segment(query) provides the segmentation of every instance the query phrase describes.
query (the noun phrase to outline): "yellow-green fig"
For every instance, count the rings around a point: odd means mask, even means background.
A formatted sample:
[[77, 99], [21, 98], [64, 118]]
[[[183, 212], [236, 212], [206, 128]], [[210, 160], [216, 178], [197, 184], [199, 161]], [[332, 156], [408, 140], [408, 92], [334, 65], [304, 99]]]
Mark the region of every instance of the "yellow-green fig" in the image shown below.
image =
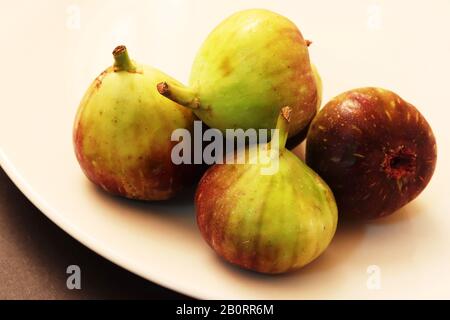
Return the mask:
[[171, 151], [174, 144], [171, 140], [171, 134], [175, 129], [182, 128], [192, 131], [194, 118], [191, 111], [163, 97], [154, 89], [158, 82], [165, 80], [168, 76], [155, 69], [130, 60], [127, 50], [124, 46], [119, 46], [113, 52], [115, 63], [98, 76], [89, 88], [81, 101], [75, 120], [73, 138], [76, 156], [86, 176], [94, 183], [110, 193], [134, 199], [149, 200], [161, 200], [171, 198], [185, 185], [191, 183], [195, 175], [190, 165], [175, 165], [171, 160]]
[[321, 99], [317, 82], [319, 78], [311, 66], [308, 50], [309, 41], [305, 41], [296, 25], [288, 19], [271, 11], [259, 9], [252, 9], [236, 13], [217, 26], [210, 34], [198, 52], [192, 67], [189, 86], [183, 86], [168, 79], [158, 85], [158, 91], [170, 99], [193, 110], [196, 115], [210, 127], [222, 130], [238, 128], [270, 129], [274, 127], [281, 108], [287, 105], [292, 109], [292, 117], [289, 133], [290, 138], [299, 134], [309, 125], [316, 112]]
[[[335, 233], [338, 217], [336, 204], [332, 192], [323, 180], [290, 151], [284, 148], [287, 137], [289, 109], [283, 108], [278, 121], [279, 136], [273, 138], [265, 149], [271, 150], [277, 140], [279, 151], [268, 157], [269, 161], [248, 161], [243, 164], [217, 164], [209, 169], [202, 178], [198, 187], [195, 200], [198, 226], [203, 237], [216, 253], [228, 261], [241, 267], [263, 273], [281, 273], [297, 269], [309, 263], [319, 256], [329, 245]], [[261, 148], [261, 145], [250, 147], [244, 151], [248, 154], [252, 154], [252, 148]]]

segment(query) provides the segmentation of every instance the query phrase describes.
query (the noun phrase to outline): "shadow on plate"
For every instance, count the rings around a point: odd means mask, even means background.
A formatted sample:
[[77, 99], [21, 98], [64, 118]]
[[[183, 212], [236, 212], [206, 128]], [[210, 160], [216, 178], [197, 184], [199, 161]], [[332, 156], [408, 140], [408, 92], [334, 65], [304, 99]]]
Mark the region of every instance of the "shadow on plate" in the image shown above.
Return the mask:
[[[348, 260], [348, 256], [359, 247], [364, 236], [366, 227], [364, 224], [351, 222], [343, 225], [339, 225], [334, 238], [332, 242], [325, 252], [315, 260], [306, 266], [296, 271], [284, 274], [274, 275], [267, 275], [240, 268], [229, 263], [217, 255], [215, 255], [216, 262], [224, 265], [225, 271], [232, 273], [236, 276], [245, 276], [255, 280], [261, 281], [278, 282], [290, 281], [293, 277], [298, 278], [314, 276], [318, 275], [333, 274], [333, 278], [339, 276], [330, 270], [337, 269], [345, 264]], [[211, 252], [212, 256], [215, 253]]]
[[91, 189], [95, 195], [104, 199], [113, 201], [116, 204], [122, 207], [152, 213], [159, 213], [163, 215], [175, 216], [180, 215], [189, 215], [194, 214], [194, 199], [196, 188], [196, 186], [192, 186], [185, 189], [172, 199], [161, 201], [146, 201], [129, 199], [111, 194], [106, 192], [102, 189], [86, 179], [87, 187]]
[[413, 219], [424, 213], [423, 207], [420, 201], [414, 201], [391, 215], [381, 219], [367, 222], [359, 221], [340, 220], [335, 236], [332, 242], [325, 252], [314, 261], [299, 270], [290, 273], [278, 275], [266, 275], [243, 269], [228, 263], [221, 258], [215, 255], [216, 262], [223, 264], [226, 272], [230, 272], [235, 276], [245, 276], [251, 280], [260, 281], [265, 281], [271, 284], [288, 281], [295, 277], [296, 281], [312, 277], [320, 276], [323, 282], [327, 282], [328, 277], [332, 277], [334, 284], [339, 276], [341, 268], [345, 267], [349, 260], [349, 256], [361, 246], [368, 228], [375, 227], [380, 227], [405, 223], [407, 224]]
[[425, 213], [425, 209], [422, 204], [420, 200], [416, 200], [412, 202], [401, 208], [392, 214], [383, 218], [378, 219], [367, 222], [369, 224], [375, 226], [393, 225], [396, 224], [405, 223]]

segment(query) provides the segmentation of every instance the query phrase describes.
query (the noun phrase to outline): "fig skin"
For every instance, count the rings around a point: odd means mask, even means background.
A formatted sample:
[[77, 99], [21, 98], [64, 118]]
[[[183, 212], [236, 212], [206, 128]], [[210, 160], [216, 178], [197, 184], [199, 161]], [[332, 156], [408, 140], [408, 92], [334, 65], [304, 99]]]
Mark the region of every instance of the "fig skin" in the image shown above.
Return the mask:
[[294, 136], [289, 138], [288, 139], [286, 143], [286, 148], [290, 150], [292, 150], [294, 149], [304, 141], [307, 136], [312, 120], [311, 121], [307, 126]]
[[307, 137], [306, 152], [306, 163], [326, 181], [333, 191], [338, 205], [340, 216], [353, 219], [375, 219], [389, 215], [417, 197], [429, 182], [435, 169], [437, 154], [435, 137], [429, 124], [416, 108], [391, 91], [378, 88], [360, 88], [343, 93], [326, 104], [313, 121]]
[[309, 41], [305, 41], [297, 26], [285, 17], [267, 10], [252, 9], [238, 12], [226, 19], [213, 30], [203, 44], [194, 61], [188, 86], [180, 86], [168, 80], [158, 85], [159, 92], [174, 101], [192, 109], [196, 115], [210, 127], [222, 130], [240, 128], [245, 130], [250, 128], [259, 129], [267, 129], [274, 128], [281, 108], [288, 105], [293, 109], [289, 136], [293, 137], [306, 128], [316, 113], [318, 102], [321, 98], [318, 91], [317, 77], [310, 61], [308, 50]]
[[287, 136], [287, 130], [280, 141], [279, 169], [272, 175], [261, 175], [261, 168], [268, 166], [261, 163], [231, 164], [216, 164], [207, 171], [199, 183], [195, 199], [198, 227], [204, 239], [215, 252], [226, 260], [241, 267], [262, 273], [273, 274], [282, 273], [298, 269], [314, 260], [327, 248], [333, 237], [337, 226], [337, 207], [331, 190], [321, 178], [292, 153], [283, 147]]
[[175, 165], [171, 160], [171, 149], [176, 142], [171, 142], [171, 133], [178, 128], [185, 128], [192, 132], [194, 117], [191, 111], [159, 95], [155, 88], [157, 84], [168, 76], [151, 67], [139, 64], [129, 59], [125, 46], [119, 46], [114, 51], [115, 64], [99, 75], [91, 85], [84, 96], [79, 107], [74, 124], [73, 139], [76, 157], [85, 174], [92, 182], [111, 194], [139, 200], [164, 200], [173, 197], [185, 186], [194, 183], [197, 169], [189, 165]]
[[312, 121], [316, 115], [321, 106], [322, 98], [323, 86], [321, 78], [315, 65], [313, 63], [312, 66], [313, 72], [317, 87], [318, 93], [318, 98], [317, 102], [316, 111], [313, 116], [313, 117], [310, 121], [305, 128], [303, 128], [300, 132], [293, 136], [289, 137], [286, 143], [286, 147], [290, 150], [294, 149], [296, 147], [302, 143], [305, 139], [309, 130]]

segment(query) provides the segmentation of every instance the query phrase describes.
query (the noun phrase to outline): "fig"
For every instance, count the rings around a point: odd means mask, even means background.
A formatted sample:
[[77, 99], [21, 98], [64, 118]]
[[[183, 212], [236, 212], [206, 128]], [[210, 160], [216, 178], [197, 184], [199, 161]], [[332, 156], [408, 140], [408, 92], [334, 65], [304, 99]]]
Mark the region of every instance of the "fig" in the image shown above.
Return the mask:
[[320, 76], [315, 65], [314, 64], [310, 65], [312, 66], [314, 76], [317, 86], [318, 93], [318, 97], [316, 109], [316, 113], [315, 111], [313, 117], [311, 120], [302, 130], [293, 136], [287, 139], [286, 146], [290, 151], [296, 147], [305, 140], [306, 137], [309, 130], [310, 125], [315, 116], [316, 116], [317, 112], [320, 108], [322, 100], [322, 81]]
[[429, 182], [435, 169], [437, 153], [435, 137], [429, 124], [416, 108], [391, 91], [378, 88], [359, 88], [340, 94], [325, 105], [313, 121], [307, 137], [306, 152], [306, 163], [327, 182], [335, 195], [340, 215], [354, 219], [374, 219], [389, 215], [405, 205], [419, 195]]
[[190, 165], [175, 165], [171, 160], [171, 151], [174, 144], [171, 140], [171, 134], [175, 129], [182, 128], [192, 131], [194, 116], [191, 111], [159, 95], [155, 88], [156, 84], [169, 76], [151, 67], [140, 64], [130, 59], [125, 46], [118, 46], [113, 52], [115, 62], [95, 79], [83, 97], [76, 116], [73, 133], [73, 140], [76, 156], [86, 176], [94, 183], [110, 193], [130, 198], [144, 200], [164, 200], [172, 197], [186, 185], [192, 183], [195, 176], [195, 171]]
[[[299, 268], [311, 262], [325, 250], [333, 238], [337, 223], [337, 207], [331, 190], [319, 176], [291, 152], [284, 147], [288, 133], [289, 108], [283, 108], [277, 122], [278, 138], [274, 135], [272, 140], [264, 146], [253, 145], [242, 151], [248, 154], [258, 151], [250, 148], [260, 148], [273, 151], [266, 161], [247, 161], [242, 164], [216, 164], [207, 171], [200, 181], [195, 198], [197, 223], [202, 236], [217, 254], [233, 264], [258, 272], [271, 274], [288, 272]], [[268, 173], [263, 170], [267, 166], [278, 169]], [[278, 148], [273, 144], [278, 141]]]
[[158, 85], [158, 92], [176, 102], [193, 110], [196, 115], [210, 127], [219, 129], [224, 132], [228, 129], [267, 129], [274, 128], [281, 108], [287, 105], [291, 106], [292, 112], [289, 137], [295, 136], [305, 129], [315, 115], [321, 97], [318, 88], [318, 75], [311, 65], [308, 50], [309, 41], [305, 41], [297, 26], [285, 17], [267, 10], [253, 9], [238, 12], [225, 20], [212, 31], [199, 50], [192, 67], [189, 86], [183, 86], [173, 82], [169, 79]]

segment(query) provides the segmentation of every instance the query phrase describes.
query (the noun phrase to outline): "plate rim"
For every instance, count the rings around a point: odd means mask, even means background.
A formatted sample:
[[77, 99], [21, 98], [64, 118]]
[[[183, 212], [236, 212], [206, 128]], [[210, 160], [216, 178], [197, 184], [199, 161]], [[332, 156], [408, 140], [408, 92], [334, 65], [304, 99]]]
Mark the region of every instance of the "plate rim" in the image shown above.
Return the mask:
[[0, 145], [0, 165], [8, 177], [26, 198], [44, 215], [59, 228], [63, 230], [68, 235], [92, 251], [123, 269], [136, 275], [145, 280], [165, 288], [195, 299], [218, 299], [218, 297], [207, 297], [203, 291], [192, 287], [187, 287], [179, 284], [174, 281], [170, 281], [168, 277], [160, 278], [154, 275], [150, 275], [144, 271], [144, 268], [140, 268], [130, 262], [124, 257], [109, 249], [83, 231], [73, 225], [56, 211], [32, 186], [26, 179], [20, 171], [7, 156], [2, 147]]

